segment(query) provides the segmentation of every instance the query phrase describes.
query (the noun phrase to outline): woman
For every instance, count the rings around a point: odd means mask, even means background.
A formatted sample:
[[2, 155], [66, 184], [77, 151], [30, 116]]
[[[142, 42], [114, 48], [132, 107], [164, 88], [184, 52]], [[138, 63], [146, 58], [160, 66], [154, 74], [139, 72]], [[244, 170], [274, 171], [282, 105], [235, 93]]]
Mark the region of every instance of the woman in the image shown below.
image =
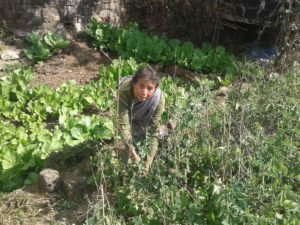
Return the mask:
[[148, 66], [138, 70], [133, 77], [125, 77], [120, 81], [119, 90], [119, 97], [118, 102], [119, 106], [118, 111], [118, 121], [119, 129], [127, 151], [133, 163], [137, 163], [141, 160], [135, 142], [138, 141], [144, 140], [148, 133], [150, 140], [150, 148], [148, 151], [145, 166], [144, 174], [147, 175], [156, 153], [158, 146], [159, 130], [161, 118], [161, 114], [163, 113], [165, 105], [165, 99], [163, 94], [159, 87], [160, 80], [155, 70], [152, 67]]

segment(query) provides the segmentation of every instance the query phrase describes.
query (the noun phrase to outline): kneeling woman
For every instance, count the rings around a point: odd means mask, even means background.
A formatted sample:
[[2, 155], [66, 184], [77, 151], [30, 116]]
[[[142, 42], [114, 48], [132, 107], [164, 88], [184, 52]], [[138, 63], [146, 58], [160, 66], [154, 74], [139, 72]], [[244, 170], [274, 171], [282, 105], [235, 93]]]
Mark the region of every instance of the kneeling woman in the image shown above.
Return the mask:
[[119, 97], [118, 102], [119, 106], [118, 115], [118, 121], [120, 132], [131, 160], [135, 163], [139, 162], [141, 160], [137, 149], [134, 143], [142, 140], [149, 136], [150, 140], [150, 149], [148, 150], [144, 173], [147, 174], [155, 156], [158, 146], [159, 131], [161, 119], [161, 114], [163, 113], [165, 105], [165, 99], [163, 94], [159, 87], [160, 80], [155, 70], [152, 67], [148, 66], [138, 70], [133, 77], [129, 76], [121, 79], [119, 87]]

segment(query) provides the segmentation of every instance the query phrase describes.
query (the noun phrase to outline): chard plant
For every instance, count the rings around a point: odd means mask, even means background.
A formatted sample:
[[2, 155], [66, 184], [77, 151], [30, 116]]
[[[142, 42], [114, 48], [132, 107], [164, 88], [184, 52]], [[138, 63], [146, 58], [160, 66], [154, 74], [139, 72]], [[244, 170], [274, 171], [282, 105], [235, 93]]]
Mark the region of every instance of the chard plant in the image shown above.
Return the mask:
[[[54, 90], [44, 85], [40, 85], [32, 88], [29, 83], [34, 79], [34, 74], [32, 68], [24, 67], [8, 69], [6, 76], [2, 77], [0, 84], [0, 134], [4, 137], [0, 144], [0, 191], [9, 191], [21, 186], [32, 184], [37, 179], [37, 174], [44, 164], [46, 158], [52, 153], [61, 151], [67, 147], [74, 147], [89, 141], [93, 141], [98, 142], [104, 140], [109, 140], [113, 137], [114, 131], [113, 116], [115, 101], [117, 82], [117, 78], [130, 74], [134, 74], [137, 69], [144, 64], [138, 64], [134, 59], [124, 60], [114, 60], [109, 67], [99, 66], [99, 80], [88, 84], [81, 87], [77, 85], [75, 81], [70, 81]], [[31, 36], [32, 40], [38, 36]], [[102, 113], [108, 116], [101, 116]]]
[[26, 38], [27, 41], [30, 45], [29, 49], [26, 49], [25, 52], [26, 57], [35, 62], [40, 63], [41, 63], [49, 58], [54, 54], [58, 53], [64, 48], [68, 47], [70, 43], [70, 41], [66, 40], [61, 36], [58, 34], [50, 32], [47, 32], [49, 33], [43, 35], [39, 35], [35, 33], [30, 33]]
[[139, 62], [158, 62], [166, 65], [173, 64], [177, 64], [187, 69], [201, 73], [216, 73], [224, 76], [224, 80], [231, 81], [233, 76], [236, 72], [235, 61], [234, 57], [225, 51], [224, 47], [220, 46], [213, 48], [209, 43], [204, 43], [201, 48], [197, 48], [190, 42], [182, 42], [177, 39], [168, 39], [164, 37], [152, 36], [138, 30], [138, 27], [134, 24], [130, 24], [123, 28], [119, 28], [113, 27], [107, 24], [102, 24], [93, 19], [87, 24], [86, 33], [90, 39], [94, 47], [101, 49], [105, 49], [117, 52], [121, 56], [125, 59], [132, 57], [136, 59]]

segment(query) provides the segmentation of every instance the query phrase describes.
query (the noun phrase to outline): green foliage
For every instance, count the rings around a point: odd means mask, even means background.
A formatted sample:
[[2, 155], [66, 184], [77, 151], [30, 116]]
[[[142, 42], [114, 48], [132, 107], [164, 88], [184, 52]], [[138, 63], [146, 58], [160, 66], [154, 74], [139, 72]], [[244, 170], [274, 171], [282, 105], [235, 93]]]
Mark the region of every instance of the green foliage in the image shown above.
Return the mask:
[[102, 49], [108, 49], [116, 52], [125, 59], [132, 57], [141, 62], [159, 62], [163, 64], [178, 64], [188, 69], [198, 72], [212, 72], [232, 77], [235, 71], [235, 61], [233, 57], [225, 51], [224, 47], [218, 46], [217, 48], [213, 48], [210, 44], [206, 43], [200, 48], [195, 48], [191, 42], [186, 42], [182, 43], [176, 39], [168, 39], [164, 37], [150, 36], [143, 32], [139, 31], [136, 25], [131, 24], [123, 28], [118, 28], [105, 24], [100, 24], [94, 18], [88, 24], [86, 30], [87, 35], [89, 36], [94, 47]]
[[68, 47], [70, 43], [70, 41], [66, 40], [61, 36], [55, 33], [49, 32], [43, 37], [44, 42], [48, 45], [53, 53], [58, 53], [62, 50], [61, 49]]
[[0, 190], [8, 191], [25, 184], [31, 184], [36, 178], [36, 174], [43, 165], [44, 160], [50, 153], [61, 150], [66, 146], [74, 146], [89, 140], [98, 140], [111, 139], [113, 133], [114, 127], [111, 119], [94, 114], [88, 115], [89, 110], [96, 109], [100, 112], [103, 111], [108, 111], [113, 103], [113, 94], [108, 87], [102, 87], [105, 77], [100, 78], [99, 82], [93, 82], [83, 87], [79, 87], [76, 83], [71, 81], [54, 90], [42, 85], [32, 88], [29, 84], [34, 77], [32, 69], [23, 67], [13, 70], [4, 77], [0, 82], [0, 135], [3, 136], [0, 145]]
[[49, 58], [52, 54], [61, 52], [61, 49], [65, 48], [69, 46], [70, 42], [59, 35], [54, 33], [48, 32], [48, 33], [41, 36], [35, 33], [30, 33], [26, 38], [27, 42], [31, 45], [30, 48], [25, 50], [25, 53], [26, 57], [34, 61], [34, 62], [41, 63]]
[[[85, 224], [113, 224], [114, 219], [119, 224], [296, 224], [300, 223], [299, 210], [299, 178], [300, 174], [299, 165], [300, 158], [299, 151], [299, 133], [300, 105], [298, 100], [300, 80], [299, 67], [282, 77], [271, 77], [268, 82], [253, 81], [250, 88], [246, 88], [245, 84], [237, 84], [231, 88], [227, 105], [222, 107], [218, 105], [206, 81], [202, 81], [196, 86], [184, 83], [180, 80], [167, 78], [162, 81], [161, 87], [166, 94], [167, 110], [164, 117], [177, 122], [176, 128], [160, 145], [156, 159], [148, 177], [140, 177], [140, 166], [134, 167], [117, 157], [113, 149], [101, 150], [93, 161], [98, 165], [97, 182], [103, 190], [100, 194], [104, 200], [96, 204], [94, 213]], [[109, 201], [106, 194], [114, 201]]]
[[[114, 126], [111, 118], [99, 116], [97, 112], [105, 112], [111, 114], [114, 109], [114, 99], [118, 78], [130, 74], [134, 74], [137, 69], [144, 64], [138, 64], [132, 59], [127, 60], [114, 60], [112, 64], [107, 68], [102, 66], [99, 67], [99, 80], [96, 82], [92, 82], [80, 88], [74, 81], [70, 81], [57, 89], [53, 90], [46, 86], [42, 85], [32, 88], [30, 83], [34, 77], [33, 72], [31, 68], [22, 67], [9, 70], [0, 83], [0, 134], [4, 137], [0, 144], [0, 190], [8, 191], [20, 186], [29, 184], [35, 181], [37, 172], [42, 168], [45, 159], [53, 152], [59, 151], [68, 146], [74, 146], [89, 141], [98, 141], [107, 139], [111, 139], [114, 132]], [[32, 34], [28, 40], [34, 43], [40, 38]]]

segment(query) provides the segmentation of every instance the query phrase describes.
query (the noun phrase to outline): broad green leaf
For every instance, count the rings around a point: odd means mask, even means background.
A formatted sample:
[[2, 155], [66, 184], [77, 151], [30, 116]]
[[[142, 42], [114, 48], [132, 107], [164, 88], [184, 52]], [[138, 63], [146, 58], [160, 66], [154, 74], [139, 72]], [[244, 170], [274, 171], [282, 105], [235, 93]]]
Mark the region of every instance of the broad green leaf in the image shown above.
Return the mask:
[[85, 140], [84, 136], [82, 134], [82, 129], [81, 131], [78, 127], [75, 127], [71, 128], [71, 133], [72, 137], [78, 140], [83, 141]]
[[7, 170], [11, 168], [12, 168], [17, 165], [18, 159], [17, 161], [17, 156], [11, 151], [6, 151], [3, 155], [2, 160], [1, 158], [2, 166], [3, 170]]

